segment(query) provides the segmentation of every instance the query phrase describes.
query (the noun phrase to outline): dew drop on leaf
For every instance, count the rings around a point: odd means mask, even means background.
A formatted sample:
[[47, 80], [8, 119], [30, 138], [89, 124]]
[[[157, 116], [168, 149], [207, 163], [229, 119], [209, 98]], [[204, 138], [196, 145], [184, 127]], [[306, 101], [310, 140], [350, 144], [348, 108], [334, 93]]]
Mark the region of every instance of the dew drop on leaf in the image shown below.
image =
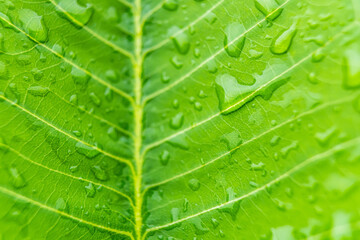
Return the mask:
[[40, 86], [32, 86], [27, 89], [30, 94], [34, 96], [44, 97], [45, 96], [49, 93], [49, 88]]
[[187, 33], [176, 26], [173, 26], [169, 31], [170, 35], [175, 34], [171, 38], [176, 48], [181, 54], [185, 54], [189, 51], [190, 47], [190, 42], [189, 37]]
[[85, 185], [85, 189], [87, 197], [92, 198], [95, 196], [96, 192], [96, 190], [93, 184], [91, 183], [89, 183], [86, 187]]
[[11, 177], [11, 181], [12, 185], [16, 188], [21, 188], [25, 187], [27, 183], [20, 173], [18, 169], [14, 167], [13, 167], [9, 169], [9, 170]]
[[91, 169], [97, 179], [103, 181], [107, 181], [109, 178], [109, 176], [106, 170], [105, 170], [100, 166], [96, 165], [91, 168]]
[[163, 8], [170, 11], [174, 11], [177, 10], [178, 6], [178, 0], [165, 0], [163, 4]]
[[229, 24], [226, 28], [225, 32], [224, 47], [229, 56], [237, 58], [239, 57], [243, 49], [245, 42], [245, 36], [243, 36], [246, 30], [243, 24], [236, 22]]
[[166, 150], [162, 151], [162, 152], [159, 157], [160, 159], [161, 164], [165, 166], [167, 165], [170, 158], [170, 154], [169, 151]]
[[343, 69], [344, 74], [343, 81], [343, 86], [348, 89], [356, 88], [360, 87], [360, 51], [359, 47], [357, 48], [353, 47], [355, 48], [350, 48], [346, 50], [344, 58]]
[[20, 9], [18, 13], [18, 18], [20, 22], [21, 26], [24, 30], [27, 33], [32, 37], [38, 41], [42, 43], [46, 42], [48, 38], [48, 30], [44, 23], [43, 17], [38, 15], [37, 13], [29, 9]]
[[194, 179], [190, 179], [188, 182], [188, 186], [189, 186], [191, 190], [196, 191], [200, 188], [200, 183], [198, 179], [192, 178]]
[[[80, 27], [81, 27], [88, 23], [93, 13], [93, 9], [91, 4], [89, 2], [85, 5], [83, 5], [79, 4], [79, 0], [62, 0], [58, 2], [59, 9], [58, 7], [57, 12], [62, 16], [68, 19], [72, 23]], [[71, 16], [67, 16], [68, 13]], [[76, 19], [76, 21], [73, 20]]]
[[81, 154], [85, 156], [90, 159], [96, 157], [99, 153], [99, 152], [96, 148], [86, 145], [85, 144], [81, 142], [77, 142], [75, 146], [76, 147], [76, 151]]
[[55, 204], [55, 209], [56, 209], [60, 211], [65, 211], [67, 209], [67, 205], [66, 201], [62, 198], [58, 198]]
[[76, 67], [72, 67], [71, 74], [72, 78], [75, 83], [76, 84], [82, 87], [86, 87], [90, 78], [90, 77], [87, 73]]
[[337, 128], [334, 126], [323, 132], [319, 132], [315, 134], [315, 138], [321, 146], [326, 146], [329, 142], [331, 138], [331, 137], [335, 135], [337, 131]]
[[274, 39], [270, 47], [270, 51], [274, 54], [275, 54], [279, 55], [284, 54], [289, 50], [293, 40], [295, 36], [297, 31], [296, 27], [297, 23], [294, 23], [290, 28], [281, 33], [278, 37]]
[[267, 16], [267, 19], [272, 20], [274, 20], [279, 17], [283, 10], [282, 8], [279, 8], [279, 5], [277, 1], [275, 0], [255, 0], [255, 5], [258, 10], [265, 16]]
[[183, 125], [184, 119], [184, 114], [181, 112], [180, 112], [174, 116], [170, 121], [170, 127], [174, 129], [178, 129]]
[[8, 75], [8, 69], [6, 64], [2, 61], [0, 61], [0, 79], [6, 80], [6, 78], [7, 80], [9, 76]]

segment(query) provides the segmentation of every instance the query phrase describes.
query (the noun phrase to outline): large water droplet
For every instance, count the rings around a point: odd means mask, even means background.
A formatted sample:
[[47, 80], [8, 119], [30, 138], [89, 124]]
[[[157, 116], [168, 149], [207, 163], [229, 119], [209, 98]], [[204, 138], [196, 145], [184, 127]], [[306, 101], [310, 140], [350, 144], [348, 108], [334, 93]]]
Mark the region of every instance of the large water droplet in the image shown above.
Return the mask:
[[243, 35], [246, 30], [243, 24], [237, 23], [239, 22], [235, 22], [230, 24], [226, 27], [225, 34], [224, 45], [225, 49], [229, 56], [237, 58], [239, 57], [241, 53], [245, 43], [245, 36], [243, 36]]
[[27, 33], [38, 41], [43, 43], [47, 41], [48, 37], [48, 31], [44, 23], [43, 18], [44, 17], [40, 16], [35, 12], [29, 9], [20, 9], [18, 13], [19, 13], [19, 17], [18, 18], [20, 22], [21, 26], [24, 30]]
[[295, 36], [297, 31], [296, 27], [296, 23], [294, 23], [290, 28], [281, 33], [278, 37], [274, 39], [270, 47], [270, 51], [274, 54], [278, 54], [279, 55], [284, 54], [288, 51]]
[[167, 165], [170, 158], [170, 154], [169, 151], [165, 150], [159, 155], [161, 156], [159, 156], [161, 164], [165, 166], [166, 165]]
[[333, 135], [334, 136], [336, 134], [337, 130], [338, 129], [334, 126], [330, 128], [323, 132], [319, 132], [315, 134], [315, 138], [321, 146], [326, 146], [329, 142]]
[[[216, 92], [219, 100], [219, 108], [223, 114], [227, 114], [237, 110], [238, 109], [248, 102], [253, 100], [255, 97], [260, 96], [266, 100], [270, 99], [274, 91], [284, 84], [290, 80], [290, 78], [274, 79], [273, 78], [270, 84], [269, 81], [272, 75], [269, 73], [269, 69], [265, 69], [262, 75], [254, 77], [257, 79], [253, 85], [247, 85], [239, 84], [236, 78], [229, 74], [218, 75], [215, 81]], [[285, 68], [280, 63], [275, 65], [280, 69]]]

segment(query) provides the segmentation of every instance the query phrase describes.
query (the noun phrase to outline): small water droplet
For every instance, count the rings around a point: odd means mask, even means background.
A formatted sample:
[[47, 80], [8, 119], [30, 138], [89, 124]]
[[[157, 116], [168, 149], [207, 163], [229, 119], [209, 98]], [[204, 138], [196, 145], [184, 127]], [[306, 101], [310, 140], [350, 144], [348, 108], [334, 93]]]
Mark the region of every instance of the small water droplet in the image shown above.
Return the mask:
[[49, 93], [49, 88], [40, 86], [32, 86], [27, 89], [27, 90], [31, 95], [36, 96], [44, 97], [45, 96]]
[[73, 81], [78, 85], [82, 87], [86, 87], [90, 78], [90, 77], [87, 73], [80, 69], [76, 67], [72, 67], [71, 73]]
[[170, 34], [170, 35], [175, 34], [170, 38], [172, 39], [175, 46], [179, 52], [179, 53], [184, 54], [186, 54], [189, 50], [190, 46], [190, 42], [189, 37], [187, 33], [176, 26], [174, 26], [169, 30]]
[[17, 168], [13, 167], [9, 169], [11, 178], [11, 182], [14, 187], [17, 188], [21, 188], [25, 187], [27, 183], [20, 173]]
[[101, 167], [97, 165], [96, 165], [91, 168], [91, 169], [97, 179], [103, 181], [107, 181], [109, 178], [109, 176], [107, 172]]
[[191, 178], [188, 182], [188, 186], [189, 186], [191, 190], [196, 191], [200, 188], [200, 184], [199, 180], [198, 180], [194, 178], [192, 180]]
[[[85, 5], [80, 5], [78, 0], [74, 1], [75, 0], [62, 0], [58, 2], [59, 9], [58, 7], [57, 11], [60, 16], [64, 17], [68, 19], [74, 24], [77, 26], [81, 27], [88, 23], [93, 13], [93, 11], [92, 4], [88, 3]], [[72, 17], [67, 16], [66, 13], [70, 15]], [[76, 21], [73, 20], [76, 19]]]
[[62, 198], [58, 198], [55, 204], [55, 209], [56, 209], [60, 211], [65, 211], [67, 209], [67, 205], [66, 201]]
[[81, 142], [77, 142], [75, 146], [76, 147], [76, 151], [81, 154], [87, 157], [88, 158], [93, 158], [99, 154], [100, 153], [96, 148], [86, 145], [85, 144]]
[[283, 10], [282, 8], [279, 8], [279, 5], [276, 0], [255, 0], [255, 5], [258, 10], [269, 20], [274, 20], [279, 17]]
[[179, 129], [183, 124], [184, 120], [184, 116], [182, 112], [180, 112], [177, 114], [171, 119], [170, 123], [170, 127], [174, 129]]
[[91, 183], [89, 183], [86, 187], [85, 185], [85, 189], [87, 197], [92, 198], [95, 196], [96, 192], [96, 190], [93, 184]]
[[169, 151], [165, 150], [159, 155], [161, 156], [159, 156], [161, 164], [165, 166], [167, 165], [170, 158], [170, 154]]
[[224, 45], [225, 49], [229, 56], [237, 58], [239, 57], [243, 49], [245, 42], [245, 36], [243, 36], [243, 35], [246, 30], [243, 24], [237, 23], [239, 22], [235, 22], [228, 25], [225, 30], [225, 34]]

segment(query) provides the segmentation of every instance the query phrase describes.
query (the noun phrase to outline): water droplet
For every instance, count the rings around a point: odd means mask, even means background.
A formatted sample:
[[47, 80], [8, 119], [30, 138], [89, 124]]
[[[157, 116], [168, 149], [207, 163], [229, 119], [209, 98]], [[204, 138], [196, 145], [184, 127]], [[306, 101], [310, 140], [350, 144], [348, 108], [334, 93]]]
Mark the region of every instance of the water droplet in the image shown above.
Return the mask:
[[102, 168], [100, 166], [96, 165], [91, 168], [91, 169], [95, 176], [98, 180], [105, 181], [109, 179], [108, 173]]
[[89, 183], [86, 187], [85, 185], [85, 189], [87, 197], [92, 198], [95, 196], [96, 192], [96, 190], [93, 184], [91, 183]]
[[214, 24], [216, 22], [217, 18], [217, 16], [212, 12], [208, 12], [210, 13], [206, 14], [205, 19], [209, 24]]
[[74, 83], [83, 87], [87, 86], [88, 80], [89, 82], [90, 77], [87, 73], [76, 67], [72, 67], [71, 73], [73, 81], [76, 82]]
[[263, 52], [258, 51], [253, 49], [249, 50], [249, 55], [251, 59], [258, 59], [262, 57], [263, 56]]
[[11, 182], [14, 187], [17, 188], [21, 188], [25, 187], [27, 183], [20, 173], [17, 168], [13, 167], [9, 169], [11, 178]]
[[39, 68], [35, 68], [31, 70], [31, 72], [34, 78], [34, 80], [39, 81], [42, 79], [44, 75], [43, 71], [38, 69]]
[[117, 141], [118, 139], [118, 134], [115, 128], [114, 127], [110, 127], [109, 129], [108, 127], [107, 133], [110, 138], [114, 141]]
[[53, 51], [61, 56], [65, 55], [64, 54], [64, 49], [61, 45], [57, 44], [54, 44], [52, 48]]
[[200, 184], [199, 180], [198, 180], [194, 178], [192, 180], [191, 178], [188, 182], [188, 186], [189, 186], [191, 190], [196, 191], [200, 188]]
[[164, 150], [160, 155], [159, 157], [160, 159], [161, 164], [165, 166], [167, 165], [170, 158], [170, 153], [166, 150]]
[[[66, 18], [70, 19], [71, 23], [81, 27], [88, 23], [93, 13], [93, 9], [91, 4], [89, 2], [85, 5], [80, 5], [78, 1], [79, 0], [73, 1], [75, 0], [60, 0], [58, 4], [59, 8], [57, 10], [58, 14]], [[64, 10], [67, 14], [71, 15], [72, 18], [70, 18], [63, 12]], [[76, 21], [73, 20], [76, 19]]]
[[183, 208], [183, 212], [187, 212], [189, 204], [189, 202], [187, 198], [184, 199]]
[[178, 0], [165, 0], [165, 2], [163, 4], [163, 8], [170, 11], [174, 11], [177, 10], [178, 6]]
[[274, 39], [270, 47], [270, 51], [274, 54], [281, 55], [281, 54], [285, 54], [289, 49], [295, 36], [297, 31], [296, 27], [297, 23], [294, 23], [290, 28], [282, 32], [278, 37]]
[[172, 208], [171, 211], [171, 221], [173, 222], [178, 220], [179, 218], [179, 208]]
[[[218, 209], [218, 211], [223, 212], [229, 214], [232, 218], [234, 221], [236, 218], [236, 216], [240, 208], [240, 201], [235, 201], [235, 202], [228, 204]], [[234, 191], [232, 187], [230, 187], [226, 189], [227, 195], [226, 202], [236, 199], [236, 194]]]
[[74, 94], [70, 97], [69, 101], [71, 101], [69, 102], [75, 105], [79, 104], [78, 103], [78, 99], [76, 94]]
[[266, 165], [262, 162], [260, 162], [256, 164], [255, 163], [251, 163], [250, 171], [251, 170], [260, 171], [264, 170], [265, 166]]
[[100, 153], [96, 148], [86, 145], [85, 144], [81, 142], [77, 142], [75, 146], [76, 147], [76, 151], [81, 154], [87, 157], [88, 158], [93, 158], [99, 154]]
[[270, 145], [272, 146], [276, 146], [279, 142], [280, 141], [280, 137], [276, 135], [274, 136], [273, 137], [270, 141]]
[[195, 233], [198, 235], [202, 235], [210, 231], [209, 230], [209, 229], [204, 226], [200, 218], [194, 218], [196, 219], [191, 219], [190, 221], [192, 224], [195, 230]]
[[174, 67], [178, 69], [182, 68], [183, 64], [183, 63], [179, 58], [178, 56], [173, 56], [170, 60], [170, 61], [173, 65]]
[[329, 142], [331, 138], [332, 137], [336, 134], [337, 130], [338, 129], [334, 126], [323, 132], [319, 132], [315, 134], [315, 137], [318, 142], [321, 146], [326, 146]]
[[274, 20], [278, 17], [279, 17], [283, 10], [282, 8], [279, 8], [279, 5], [276, 0], [255, 0], [255, 5], [258, 10], [269, 20]]
[[42, 97], [46, 96], [49, 92], [49, 88], [40, 86], [32, 86], [27, 89], [30, 94], [34, 96], [38, 96]]
[[293, 142], [289, 145], [281, 149], [281, 156], [282, 154], [283, 158], [286, 158], [290, 152], [292, 150], [293, 150], [297, 149], [299, 144], [297, 143], [299, 142], [295, 141]]
[[174, 34], [171, 38], [177, 49], [181, 54], [186, 54], [188, 51], [190, 47], [190, 43], [188, 34], [184, 31], [179, 28], [180, 27], [174, 26], [169, 31], [171, 35]]
[[[228, 74], [218, 75], [215, 81], [216, 92], [219, 100], [219, 108], [223, 114], [228, 114], [237, 110], [248, 102], [252, 101], [255, 97], [260, 96], [266, 100], [270, 99], [274, 91], [283, 85], [291, 79], [287, 78], [278, 79], [270, 84], [267, 84], [268, 78], [267, 80], [265, 76], [268, 74], [266, 69], [262, 76], [258, 76], [254, 84], [252, 85], [245, 85], [239, 84], [236, 78]], [[283, 67], [279, 65], [279, 68]], [[263, 87], [264, 84], [267, 87]]]
[[239, 57], [241, 53], [245, 43], [245, 38], [243, 35], [246, 29], [245, 29], [244, 25], [237, 22], [235, 22], [230, 24], [226, 27], [225, 34], [224, 45], [225, 49], [229, 56], [237, 58]]
[[60, 211], [65, 211], [67, 209], [67, 205], [66, 201], [62, 198], [58, 198], [55, 204], [55, 209], [56, 209]]
[[219, 224], [219, 221], [217, 219], [213, 218], [212, 217], [211, 222], [215, 230], [218, 226]]
[[221, 141], [225, 143], [227, 145], [227, 149], [229, 150], [233, 150], [237, 147], [242, 143], [242, 140], [239, 133], [237, 131], [233, 131], [233, 132], [225, 134], [222, 136]]
[[211, 60], [206, 63], [207, 71], [210, 73], [216, 73], [218, 69], [217, 68], [217, 64], [216, 64], [215, 60]]
[[343, 78], [343, 87], [349, 89], [356, 88], [360, 87], [360, 49], [359, 47], [355, 48], [356, 47], [347, 49], [344, 55], [343, 66], [344, 77]]
[[107, 79], [112, 82], [115, 83], [119, 82], [119, 79], [115, 71], [110, 69], [111, 70], [107, 70], [105, 73], [105, 75], [106, 79]]
[[177, 114], [171, 119], [170, 123], [170, 127], [174, 129], [179, 129], [183, 124], [184, 120], [184, 116], [182, 112], [180, 112]]
[[96, 106], [100, 106], [101, 102], [100, 98], [93, 92], [92, 91], [89, 95], [89, 96], [92, 101]]
[[8, 70], [7, 66], [4, 62], [0, 61], [0, 79], [6, 80], [6, 78], [7, 80], [9, 76], [8, 75]]
[[312, 72], [308, 74], [308, 78], [309, 82], [313, 84], [317, 84], [319, 82], [315, 73], [313, 72]]
[[18, 13], [19, 14], [18, 18], [20, 22], [21, 26], [24, 30], [27, 33], [32, 37], [38, 41], [43, 43], [47, 41], [48, 37], [48, 31], [44, 23], [43, 18], [44, 17], [40, 16], [35, 12], [29, 9], [20, 9]]

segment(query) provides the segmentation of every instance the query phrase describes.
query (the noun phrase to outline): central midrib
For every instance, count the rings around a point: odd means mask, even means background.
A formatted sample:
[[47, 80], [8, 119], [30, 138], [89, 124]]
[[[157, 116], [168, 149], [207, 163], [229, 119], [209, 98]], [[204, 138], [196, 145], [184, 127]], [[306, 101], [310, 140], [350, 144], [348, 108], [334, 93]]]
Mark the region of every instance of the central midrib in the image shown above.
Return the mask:
[[134, 211], [135, 223], [135, 238], [139, 240], [141, 239], [142, 231], [142, 194], [141, 190], [142, 186], [142, 157], [141, 153], [142, 143], [142, 120], [143, 116], [142, 95], [142, 79], [141, 81], [143, 60], [142, 53], [142, 39], [141, 0], [135, 0], [134, 8], [133, 12], [134, 16], [134, 26], [135, 30], [134, 47], [135, 54], [133, 62], [134, 75], [135, 81], [134, 93], [135, 97], [134, 110], [134, 130], [135, 134], [134, 139], [134, 158], [135, 164], [136, 169], [134, 179], [134, 187], [135, 207]]

